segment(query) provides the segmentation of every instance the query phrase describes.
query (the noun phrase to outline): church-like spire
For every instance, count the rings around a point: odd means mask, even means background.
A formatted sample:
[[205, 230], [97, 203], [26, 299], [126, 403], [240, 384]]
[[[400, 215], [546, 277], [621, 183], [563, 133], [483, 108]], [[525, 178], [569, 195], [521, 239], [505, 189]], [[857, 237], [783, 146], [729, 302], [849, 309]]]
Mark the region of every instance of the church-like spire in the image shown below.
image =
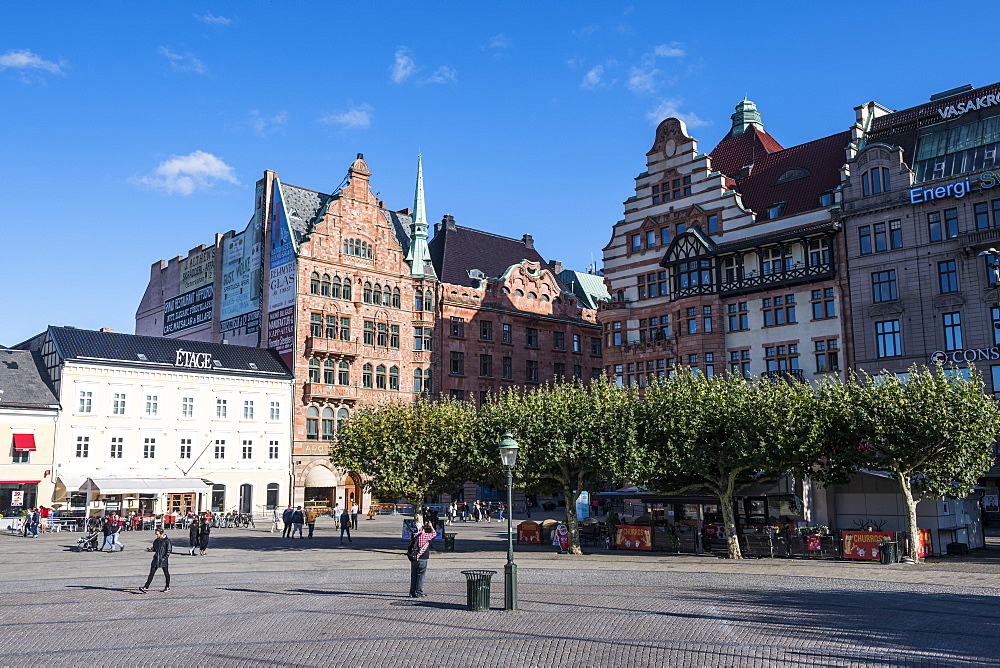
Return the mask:
[[756, 126], [759, 130], [764, 131], [760, 113], [753, 102], [748, 100], [745, 97], [735, 108], [735, 113], [731, 115], [732, 123], [730, 136], [737, 136], [743, 133], [752, 125]]
[[428, 230], [422, 171], [422, 156], [418, 155], [417, 175], [415, 193], [414, 210], [410, 228], [410, 243], [409, 250], [406, 260], [410, 264], [412, 277], [434, 277], [427, 240]]

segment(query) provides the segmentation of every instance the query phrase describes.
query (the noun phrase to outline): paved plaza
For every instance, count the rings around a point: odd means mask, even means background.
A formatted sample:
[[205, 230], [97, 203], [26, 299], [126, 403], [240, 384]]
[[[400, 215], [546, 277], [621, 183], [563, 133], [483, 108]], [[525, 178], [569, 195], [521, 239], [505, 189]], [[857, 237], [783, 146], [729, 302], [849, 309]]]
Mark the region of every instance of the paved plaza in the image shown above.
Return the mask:
[[[503, 612], [503, 533], [501, 525], [458, 525], [457, 553], [432, 555], [424, 600], [407, 599], [408, 567], [396, 517], [361, 521], [353, 542], [341, 548], [330, 519], [322, 518], [315, 539], [285, 540], [265, 529], [216, 529], [207, 556], [187, 556], [185, 531], [170, 532], [176, 546], [171, 561], [172, 591], [162, 595], [162, 574], [149, 594], [137, 593], [149, 568], [151, 532], [126, 533], [124, 553], [78, 553], [69, 549], [81, 534], [61, 533], [30, 539], [0, 535], [0, 665], [143, 665], [554, 666], [820, 666], [833, 665], [1000, 666], [1000, 549], [983, 551], [972, 557], [935, 559], [921, 566], [768, 560], [728, 561], [706, 556], [666, 556], [597, 550], [583, 557], [560, 556], [543, 547], [519, 549], [521, 612]], [[495, 569], [492, 612], [466, 612], [463, 568]]]

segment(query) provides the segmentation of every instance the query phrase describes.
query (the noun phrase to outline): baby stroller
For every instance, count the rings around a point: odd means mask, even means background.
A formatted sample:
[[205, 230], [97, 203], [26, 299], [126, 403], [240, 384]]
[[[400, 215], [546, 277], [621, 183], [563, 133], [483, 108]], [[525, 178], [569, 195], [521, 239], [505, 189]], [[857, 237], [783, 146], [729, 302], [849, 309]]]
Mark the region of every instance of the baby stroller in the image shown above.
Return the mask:
[[82, 552], [98, 551], [99, 547], [99, 539], [102, 535], [100, 530], [95, 529], [91, 531], [85, 536], [78, 539], [77, 547], [77, 551]]

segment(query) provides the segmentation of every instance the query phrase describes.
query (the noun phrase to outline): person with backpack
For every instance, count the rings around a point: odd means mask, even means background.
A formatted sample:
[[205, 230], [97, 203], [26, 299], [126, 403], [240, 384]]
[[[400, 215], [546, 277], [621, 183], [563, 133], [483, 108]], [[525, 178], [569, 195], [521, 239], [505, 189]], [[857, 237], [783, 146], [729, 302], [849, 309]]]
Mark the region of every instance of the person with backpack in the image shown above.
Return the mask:
[[423, 591], [423, 586], [427, 569], [429, 554], [432, 542], [436, 535], [436, 530], [430, 521], [425, 521], [421, 530], [413, 533], [407, 551], [407, 557], [411, 564], [411, 572], [409, 597], [414, 598], [426, 597]]
[[343, 540], [344, 534], [346, 531], [349, 542], [353, 542], [351, 535], [351, 526], [352, 526], [349, 508], [346, 505], [340, 518], [340, 544], [343, 545]]
[[166, 535], [164, 530], [159, 528], [154, 531], [156, 536], [152, 546], [146, 550], [153, 553], [153, 556], [149, 573], [147, 580], [144, 586], [140, 587], [138, 591], [143, 594], [148, 593], [148, 589], [152, 581], [157, 570], [162, 568], [165, 579], [165, 587], [161, 591], [165, 593], [170, 590], [170, 576], [168, 568], [168, 560], [171, 549], [170, 542]]
[[282, 512], [282, 518], [284, 525], [283, 538], [291, 538], [292, 528], [292, 521], [294, 510], [289, 506]]

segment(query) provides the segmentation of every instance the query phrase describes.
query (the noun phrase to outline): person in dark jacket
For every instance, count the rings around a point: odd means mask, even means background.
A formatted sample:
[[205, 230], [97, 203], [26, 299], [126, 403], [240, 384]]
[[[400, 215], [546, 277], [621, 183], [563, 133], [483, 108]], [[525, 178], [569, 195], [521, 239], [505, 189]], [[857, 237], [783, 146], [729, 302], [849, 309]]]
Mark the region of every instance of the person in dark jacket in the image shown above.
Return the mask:
[[207, 517], [203, 519], [199, 532], [198, 543], [200, 550], [200, 555], [206, 555], [210, 537], [211, 527], [211, 522]]
[[113, 551], [113, 544], [111, 536], [114, 532], [114, 528], [112, 524], [111, 516], [105, 516], [102, 523], [101, 528], [104, 537], [103, 542], [98, 551], [102, 551], [111, 544], [111, 548]]
[[145, 585], [139, 588], [139, 593], [148, 593], [148, 589], [153, 579], [157, 569], [162, 569], [165, 577], [165, 586], [162, 592], [168, 592], [170, 589], [170, 576], [168, 568], [168, 560], [171, 549], [170, 542], [163, 529], [156, 529], [155, 532], [156, 537], [152, 546], [146, 550], [154, 553], [148, 577]]
[[303, 537], [304, 514], [300, 505], [292, 514], [292, 531], [290, 537], [294, 538], [296, 531], [299, 535], [299, 539]]
[[414, 598], [424, 597], [427, 595], [422, 591], [427, 568], [431, 543], [437, 534], [434, 527], [429, 521], [425, 521], [422, 530], [413, 534], [407, 553], [411, 563], [411, 573], [409, 597]]
[[290, 538], [292, 530], [292, 521], [294, 510], [289, 506], [282, 512], [282, 520], [284, 525], [283, 534], [283, 538]]
[[191, 523], [189, 530], [189, 543], [191, 556], [194, 556], [196, 549], [198, 549], [200, 540], [201, 520], [196, 517]]
[[340, 544], [343, 544], [344, 533], [346, 532], [349, 542], [353, 542], [351, 535], [351, 519], [348, 505], [347, 507], [346, 505], [340, 518], [340, 527], [341, 531], [340, 536]]

